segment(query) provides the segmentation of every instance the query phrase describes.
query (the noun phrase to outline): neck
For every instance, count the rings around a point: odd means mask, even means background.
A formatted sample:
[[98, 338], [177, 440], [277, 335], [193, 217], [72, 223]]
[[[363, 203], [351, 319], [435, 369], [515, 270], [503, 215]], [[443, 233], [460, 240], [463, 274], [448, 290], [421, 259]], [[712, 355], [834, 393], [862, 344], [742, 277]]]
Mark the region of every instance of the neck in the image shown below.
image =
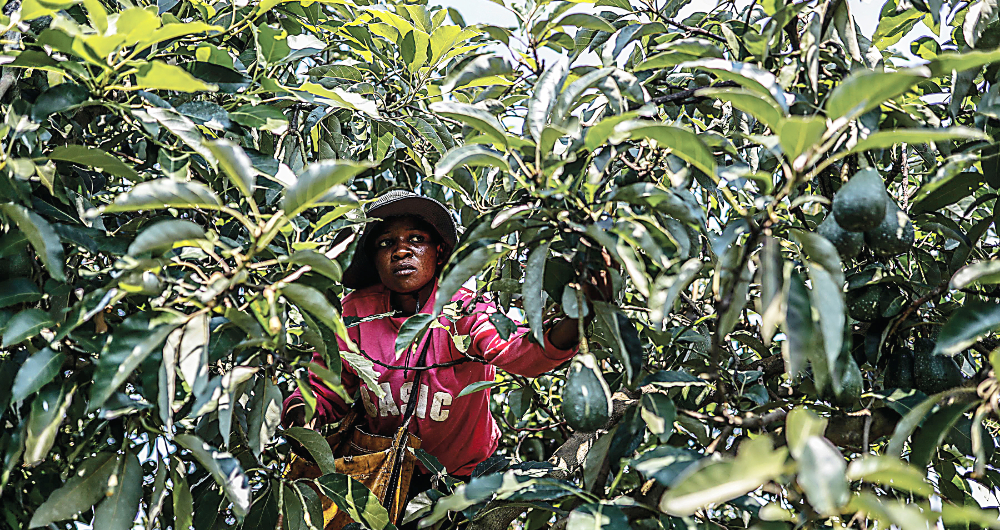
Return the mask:
[[434, 287], [434, 282], [430, 282], [422, 288], [416, 291], [408, 293], [402, 293], [392, 292], [390, 295], [390, 305], [392, 310], [401, 312], [405, 316], [416, 314], [428, 299]]

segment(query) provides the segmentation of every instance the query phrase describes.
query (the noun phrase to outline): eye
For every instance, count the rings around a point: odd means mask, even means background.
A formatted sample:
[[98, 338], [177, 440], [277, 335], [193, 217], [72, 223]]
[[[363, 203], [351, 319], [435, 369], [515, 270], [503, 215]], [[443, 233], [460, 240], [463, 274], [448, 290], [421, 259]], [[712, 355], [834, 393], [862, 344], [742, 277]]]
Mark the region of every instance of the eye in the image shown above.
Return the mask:
[[381, 239], [376, 242], [376, 247], [379, 248], [385, 248], [389, 247], [391, 243], [391, 239]]
[[411, 242], [420, 243], [425, 242], [427, 238], [423, 235], [419, 234], [414, 234], [409, 237]]

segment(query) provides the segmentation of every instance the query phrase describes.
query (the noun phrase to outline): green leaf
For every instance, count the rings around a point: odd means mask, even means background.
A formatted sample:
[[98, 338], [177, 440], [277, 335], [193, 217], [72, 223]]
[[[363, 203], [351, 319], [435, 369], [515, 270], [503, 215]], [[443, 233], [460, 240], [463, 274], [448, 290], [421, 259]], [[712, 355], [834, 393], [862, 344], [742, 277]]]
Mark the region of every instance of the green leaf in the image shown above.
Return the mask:
[[[202, 396], [209, 384], [209, 354], [208, 350], [210, 344], [209, 315], [204, 313], [191, 318], [184, 327], [175, 329], [168, 335], [163, 348], [163, 357], [176, 360], [176, 365], [183, 380], [196, 398]], [[227, 319], [236, 320], [232, 316], [235, 310], [226, 312]]]
[[510, 172], [510, 166], [501, 153], [478, 144], [462, 145], [450, 150], [440, 159], [435, 168], [434, 177], [439, 178], [446, 176], [460, 166], [477, 167], [498, 167], [505, 171]]
[[[287, 491], [284, 495], [284, 499], [286, 503], [293, 501], [299, 505], [296, 511], [301, 511], [301, 526], [296, 530], [323, 530], [323, 511], [319, 497], [315, 490], [306, 483], [298, 482], [292, 482], [290, 485], [291, 495]], [[289, 519], [290, 529], [295, 529], [295, 519]]]
[[214, 92], [218, 90], [218, 85], [209, 84], [195, 77], [179, 66], [170, 65], [158, 60], [154, 60], [140, 67], [136, 75], [136, 88], [152, 90], [168, 90], [184, 92], [194, 92], [205, 91]]
[[66, 418], [66, 412], [72, 401], [77, 386], [67, 383], [63, 384], [54, 382], [41, 389], [32, 402], [30, 414], [28, 418], [25, 433], [24, 466], [31, 467], [43, 461], [54, 444], [59, 427]]
[[382, 530], [390, 526], [389, 515], [376, 496], [362, 484], [349, 476], [337, 473], [329, 473], [314, 480], [321, 494], [333, 500], [340, 510], [344, 511], [354, 520], [373, 530]]
[[36, 302], [42, 298], [42, 293], [38, 288], [31, 280], [24, 278], [14, 278], [12, 279], [0, 282], [0, 308], [7, 307], [15, 304]]
[[616, 126], [610, 141], [617, 143], [628, 139], [637, 140], [654, 140], [660, 147], [670, 149], [671, 153], [690, 163], [698, 169], [711, 176], [715, 175], [716, 164], [713, 154], [701, 139], [695, 133], [690, 130], [669, 125], [661, 125], [654, 122], [637, 120], [629, 120]]
[[774, 75], [751, 64], [730, 61], [718, 58], [708, 58], [681, 64], [681, 68], [705, 69], [710, 71], [723, 80], [735, 82], [750, 91], [770, 99], [779, 106], [782, 114], [788, 114], [788, 102], [784, 91]]
[[53, 327], [55, 324], [46, 312], [37, 308], [29, 308], [18, 313], [8, 321], [3, 331], [3, 336], [2, 347], [6, 348], [11, 347], [32, 338], [40, 333], [42, 329]]
[[780, 144], [788, 160], [795, 161], [799, 156], [818, 144], [826, 130], [826, 120], [818, 116], [792, 116], [781, 121], [779, 132], [779, 138]]
[[246, 515], [251, 503], [252, 493], [248, 479], [239, 463], [239, 461], [228, 453], [221, 452], [203, 441], [199, 437], [189, 434], [177, 434], [174, 439], [178, 444], [191, 452], [198, 461], [209, 473], [225, 493], [229, 501], [233, 503], [233, 512], [240, 520]]
[[963, 53], [953, 52], [943, 53], [938, 55], [929, 62], [926, 66], [931, 70], [932, 76], [936, 77], [952, 75], [953, 72], [958, 72], [980, 68], [985, 65], [1000, 61], [1000, 50], [984, 51], [975, 50]]
[[48, 499], [34, 512], [28, 527], [33, 528], [47, 526], [51, 523], [68, 519], [77, 514], [89, 509], [96, 503], [104, 498], [112, 475], [118, 466], [118, 457], [116, 453], [108, 451], [99, 453], [85, 460], [74, 472], [64, 485], [49, 495]]
[[508, 145], [503, 126], [493, 115], [486, 111], [465, 103], [441, 101], [430, 105], [430, 110], [440, 115], [454, 119], [468, 125], [485, 134], [504, 147]]
[[[345, 184], [352, 178], [363, 171], [371, 167], [369, 163], [348, 161], [327, 160], [310, 164], [298, 177], [298, 180], [286, 189], [280, 206], [290, 220], [306, 209], [316, 204], [325, 202], [324, 197], [332, 188]], [[346, 194], [343, 199], [338, 202], [346, 205], [351, 202], [353, 194]]]
[[282, 431], [282, 436], [293, 439], [305, 448], [312, 457], [313, 461], [319, 468], [323, 474], [335, 473], [336, 469], [334, 456], [329, 443], [324, 437], [317, 432], [313, 430], [300, 427], [292, 427]]
[[14, 380], [11, 397], [11, 402], [21, 401], [54, 379], [60, 372], [61, 367], [66, 358], [62, 352], [57, 352], [47, 347], [32, 354], [20, 367]]
[[56, 12], [73, 6], [81, 2], [78, 0], [27, 0], [21, 4], [21, 10], [20, 11], [21, 19], [26, 21], [45, 16], [50, 15]]
[[783, 448], [776, 450], [772, 448], [770, 439], [766, 437], [758, 437], [743, 442], [740, 446], [739, 452], [735, 460], [712, 461], [712, 459], [702, 459], [697, 466], [692, 466], [676, 479], [673, 486], [660, 498], [659, 508], [669, 514], [682, 515], [690, 515], [711, 504], [725, 502], [746, 494], [784, 473], [787, 449]]
[[166, 24], [151, 32], [147, 35], [141, 36], [133, 53], [137, 53], [156, 43], [174, 39], [183, 36], [201, 33], [220, 32], [224, 31], [224, 28], [216, 25], [212, 25], [201, 21], [193, 21], [191, 22]]
[[879, 21], [871, 40], [872, 44], [879, 50], [883, 50], [895, 44], [911, 31], [917, 22], [924, 18], [924, 13], [913, 8], [898, 10], [897, 1], [887, 1], [883, 6], [880, 13]]
[[182, 182], [167, 178], [162, 178], [137, 184], [130, 190], [118, 196], [112, 204], [102, 207], [100, 212], [118, 212], [159, 209], [166, 208], [203, 208], [216, 210], [222, 207], [221, 201], [215, 193], [202, 184], [194, 182]]
[[658, 393], [649, 393], [642, 396], [640, 413], [648, 428], [653, 435], [657, 436], [661, 443], [666, 443], [674, 431], [673, 424], [676, 417], [676, 409], [674, 403], [667, 395]]
[[143, 480], [144, 474], [137, 456], [131, 451], [126, 450], [122, 463], [115, 476], [118, 480], [113, 480], [117, 484], [113, 493], [102, 502], [95, 511], [94, 528], [113, 530], [132, 530], [143, 494]]
[[441, 89], [443, 93], [449, 93], [458, 88], [464, 87], [479, 79], [498, 76], [513, 74], [514, 70], [511, 64], [506, 60], [493, 54], [485, 54], [462, 63], [450, 70]]
[[39, 94], [31, 108], [31, 118], [37, 122], [41, 122], [51, 115], [74, 108], [89, 99], [89, 91], [84, 87], [71, 82], [67, 82], [52, 87]]
[[843, 456], [837, 448], [826, 439], [820, 436], [811, 436], [806, 441], [799, 459], [799, 470], [797, 481], [804, 491], [811, 506], [820, 514], [830, 516], [840, 513], [840, 509], [850, 500], [850, 488], [844, 477], [847, 466]]
[[497, 259], [502, 253], [492, 245], [487, 245], [477, 248], [466, 255], [458, 263], [451, 263], [442, 271], [432, 314], [436, 316], [440, 315], [445, 306], [466, 282], [472, 277], [482, 272], [485, 267]]
[[246, 197], [252, 198], [256, 183], [256, 176], [252, 161], [240, 146], [224, 139], [220, 139], [211, 142], [207, 142], [206, 146], [216, 158], [220, 168], [226, 175], [234, 186]]
[[979, 130], [958, 126], [954, 126], [946, 129], [922, 129], [918, 128], [904, 129], [880, 130], [859, 141], [856, 145], [848, 150], [843, 156], [873, 149], [885, 149], [901, 143], [914, 144], [923, 144], [934, 142], [952, 140], [991, 140], [988, 135]]
[[234, 122], [247, 127], [256, 128], [280, 135], [287, 131], [288, 124], [288, 120], [280, 110], [274, 107], [266, 105], [243, 105], [228, 113], [230, 117]]
[[666, 329], [669, 324], [675, 303], [680, 294], [694, 281], [703, 266], [702, 262], [695, 257], [683, 263], [676, 275], [662, 274], [656, 279], [651, 288], [648, 306], [650, 310], [650, 321], [658, 331]]
[[533, 249], [528, 254], [522, 291], [523, 310], [533, 336], [538, 344], [545, 344], [543, 323], [544, 307], [544, 288], [545, 266], [548, 256], [550, 241], [546, 241]]
[[850, 75], [833, 89], [826, 101], [825, 108], [828, 119], [835, 120], [849, 115], [855, 118], [878, 106], [883, 102], [898, 97], [930, 76], [930, 72], [925, 66], [888, 72], [877, 72], [869, 70], [861, 70]]
[[704, 58], [723, 58], [722, 52], [712, 41], [702, 38], [685, 38], [671, 41], [656, 47], [657, 51], [663, 52], [652, 56], [637, 65], [635, 69], [636, 72], [645, 70], [666, 68], [670, 68], [683, 63]]
[[542, 132], [549, 120], [550, 112], [556, 102], [558, 95], [561, 91], [569, 68], [569, 59], [565, 56], [561, 56], [554, 61], [551, 61], [535, 83], [534, 90], [527, 104], [526, 127], [531, 137], [540, 143]]
[[46, 220], [36, 213], [18, 204], [9, 203], [0, 205], [0, 210], [16, 223], [20, 230], [31, 244], [47, 269], [54, 279], [61, 282], [66, 281], [64, 270], [64, 251], [58, 234]]
[[174, 510], [174, 528], [183, 529], [190, 528], [193, 524], [193, 497], [186, 476], [186, 464], [174, 455], [169, 460], [171, 464], [170, 466], [172, 486], [172, 502]]
[[574, 509], [568, 516], [566, 530], [591, 530], [606, 529], [611, 530], [629, 528], [631, 527], [628, 519], [621, 508], [613, 505], [595, 504], [587, 504]]
[[963, 35], [967, 44], [972, 47], [976, 47], [976, 45], [988, 25], [995, 21], [998, 10], [998, 0], [978, 0], [968, 8], [962, 27]]
[[713, 98], [732, 103], [734, 108], [751, 115], [774, 132], [781, 131], [784, 115], [781, 108], [770, 97], [763, 97], [753, 92], [744, 89], [730, 88], [707, 88], [698, 91], [696, 95]]
[[329, 258], [324, 254], [311, 250], [306, 249], [294, 252], [288, 259], [289, 263], [303, 266], [308, 265], [313, 270], [321, 274], [334, 281], [340, 282], [342, 275], [342, 269], [338, 262]]
[[994, 301], [988, 302], [976, 300], [970, 300], [951, 315], [948, 321], [942, 328], [933, 354], [953, 356], [974, 344], [982, 337], [1000, 328], [1000, 304]]
[[[424, 313], [418, 313], [408, 318], [400, 327], [395, 342], [395, 358], [399, 359], [405, 351], [415, 344], [418, 345], [437, 318], [436, 314]], [[414, 354], [419, 355], [419, 350]]]
[[956, 403], [943, 406], [928, 416], [922, 425], [919, 432], [912, 438], [909, 462], [917, 468], [926, 468], [938, 448], [952, 429], [955, 424], [973, 404], [969, 403]]
[[600, 17], [584, 13], [574, 13], [565, 16], [553, 24], [555, 26], [563, 26], [567, 25], [612, 33], [616, 31], [615, 27], [610, 24]]
[[334, 332], [350, 346], [354, 346], [347, 334], [347, 330], [339, 313], [319, 290], [306, 285], [294, 283], [282, 286], [280, 293], [300, 308], [308, 312]]
[[605, 82], [608, 78], [615, 70], [615, 68], [603, 68], [594, 70], [582, 76], [560, 92], [553, 106], [550, 114], [552, 124], [560, 126], [564, 125], [569, 116], [580, 101], [580, 99], [587, 90], [600, 83]]
[[853, 497], [845, 512], [850, 513], [859, 511], [865, 513], [866, 517], [873, 519], [878, 522], [878, 528], [885, 528], [895, 527], [904, 530], [925, 530], [934, 526], [938, 517], [938, 513], [932, 513], [928, 506], [921, 506], [908, 500], [892, 500], [872, 494], [866, 491], [862, 491]]
[[140, 180], [138, 174], [130, 165], [126, 164], [116, 157], [99, 148], [81, 145], [58, 146], [47, 156], [50, 160], [70, 162], [99, 168], [107, 173], [134, 181]]
[[172, 109], [162, 108], [147, 108], [146, 113], [166, 128], [172, 133], [180, 139], [183, 143], [202, 156], [211, 163], [215, 162], [214, 156], [208, 148], [204, 145], [205, 141], [203, 136], [194, 122], [187, 117]]
[[479, 381], [468, 385], [455, 397], [461, 397], [468, 395], [500, 385], [503, 382], [494, 380], [492, 381]]
[[141, 313], [130, 317], [121, 324], [103, 349], [97, 360], [89, 405], [90, 412], [99, 409], [107, 399], [155, 349], [159, 348], [170, 333], [178, 325], [168, 321], [162, 322]]
[[995, 509], [987, 509], [977, 505], [961, 506], [946, 502], [941, 504], [941, 518], [946, 528], [960, 528], [967, 525], [971, 527], [972, 524], [993, 529], [1000, 529], [1000, 513]]
[[381, 119], [376, 102], [366, 98], [360, 94], [349, 92], [339, 87], [328, 89], [321, 85], [310, 82], [306, 82], [296, 89], [323, 98], [323, 102], [335, 107], [359, 111], [364, 113], [373, 119]]
[[[205, 415], [217, 410], [222, 410], [221, 405], [225, 405], [230, 398], [240, 387], [243, 383], [247, 381], [258, 371], [258, 367], [244, 366], [238, 365], [220, 375], [211, 379], [203, 392], [198, 395], [198, 399], [194, 402], [188, 417], [195, 418]], [[225, 432], [223, 428], [223, 438], [225, 441]]]
[[923, 472], [894, 457], [878, 455], [867, 455], [851, 462], [847, 469], [846, 474], [847, 479], [851, 481], [864, 481], [898, 489], [924, 496], [928, 496], [934, 493], [934, 487], [926, 481]]
[[896, 426], [885, 452], [887, 456], [899, 458], [902, 454], [905, 443], [916, 428], [931, 410], [943, 397], [944, 393], [928, 397], [908, 412]]
[[951, 289], [963, 289], [973, 284], [988, 285], [1000, 283], [1000, 260], [989, 260], [970, 264], [956, 271], [949, 283]]
[[145, 228], [142, 232], [128, 247], [128, 255], [135, 256], [147, 252], [163, 251], [169, 250], [179, 244], [187, 246], [192, 246], [194, 242], [205, 240], [207, 236], [204, 230], [198, 225], [188, 220], [175, 219], [157, 222]]
[[258, 378], [247, 415], [247, 428], [249, 432], [248, 440], [251, 450], [259, 458], [267, 445], [274, 437], [281, 422], [282, 402], [282, 394], [280, 389], [272, 382], [270, 377], [266, 376]]
[[790, 411], [786, 416], [785, 425], [785, 435], [790, 453], [797, 460], [801, 458], [807, 441], [814, 436], [822, 436], [827, 426], [827, 420], [818, 416], [809, 409], [799, 406]]

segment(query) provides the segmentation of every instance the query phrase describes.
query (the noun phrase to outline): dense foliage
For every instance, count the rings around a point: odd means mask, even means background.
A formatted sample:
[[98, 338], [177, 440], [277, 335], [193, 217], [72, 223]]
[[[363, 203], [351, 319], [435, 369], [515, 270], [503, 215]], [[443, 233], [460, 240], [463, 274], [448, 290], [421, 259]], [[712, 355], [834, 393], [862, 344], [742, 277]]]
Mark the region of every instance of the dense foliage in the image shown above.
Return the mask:
[[[317, 528], [318, 499], [309, 482], [281, 478], [293, 438], [324, 462], [330, 453], [310, 430], [279, 428], [281, 398], [305, 384], [309, 369], [340, 391], [340, 358], [371, 379], [381, 370], [354, 346], [339, 352], [334, 338], [355, 323], [338, 315], [341, 272], [355, 245], [333, 245], [335, 234], [366, 222], [359, 206], [389, 187], [413, 189], [451, 205], [467, 227], [440, 280], [446, 295], [469, 282], [540, 336], [550, 316], [594, 311], [577, 363], [532, 380], [505, 374], [466, 391], [492, 387], [494, 411], [504, 426], [501, 454], [482, 464], [469, 485], [446, 478], [411, 504], [409, 517], [437, 527], [540, 528], [549, 524], [578, 528], [898, 526], [902, 528], [1000, 526], [996, 511], [978, 509], [1000, 485], [997, 434], [1000, 268], [996, 259], [1000, 149], [991, 141], [1000, 126], [1000, 32], [996, 1], [887, 1], [871, 41], [859, 30], [846, 0], [724, 2], [707, 13], [683, 0], [600, 0], [595, 4], [535, 1], [511, 6], [519, 27], [467, 26], [458, 11], [423, 5], [345, 0], [180, 1], [8, 0], [0, 20], [5, 29], [0, 84], [0, 527], [74, 528], [74, 518], [100, 528], [273, 529], [281, 513], [287, 528]], [[386, 528], [385, 511], [343, 476], [328, 474], [314, 484], [368, 528]], [[602, 265], [601, 246], [613, 255], [616, 300], [586, 304], [581, 286]], [[920, 21], [943, 36], [914, 40], [910, 62], [889, 49]], [[409, 321], [396, 347], [404, 350], [431, 322], [422, 316]], [[592, 404], [564, 415], [586, 385]], [[514, 323], [499, 314], [493, 324], [508, 334]], [[319, 350], [330, 370], [309, 362]], [[440, 301], [438, 315], [461, 311]]]

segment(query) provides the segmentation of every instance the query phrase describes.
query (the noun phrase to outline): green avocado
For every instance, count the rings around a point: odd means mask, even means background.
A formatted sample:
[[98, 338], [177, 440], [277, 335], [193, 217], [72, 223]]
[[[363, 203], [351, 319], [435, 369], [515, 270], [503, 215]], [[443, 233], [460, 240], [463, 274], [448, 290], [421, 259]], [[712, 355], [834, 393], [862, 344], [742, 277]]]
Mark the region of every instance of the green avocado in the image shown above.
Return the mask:
[[895, 256], [907, 252], [915, 243], [915, 232], [911, 221], [907, 214], [900, 209], [893, 199], [887, 197], [885, 217], [877, 227], [864, 233], [864, 240], [877, 255], [888, 257]]
[[897, 388], [905, 390], [909, 390], [913, 388], [915, 384], [914, 379], [914, 356], [911, 350], [904, 348], [897, 348], [888, 356], [886, 366], [883, 375], [883, 388]]
[[606, 426], [610, 418], [612, 407], [610, 390], [598, 367], [596, 358], [592, 354], [576, 356], [570, 365], [563, 395], [562, 409], [564, 418], [567, 424], [576, 431], [591, 432]]
[[881, 223], [885, 215], [887, 194], [882, 178], [876, 170], [872, 168], [861, 169], [848, 183], [841, 187], [834, 197], [832, 207], [832, 211], [839, 226], [848, 231], [855, 232], [862, 232], [873, 229]]
[[863, 286], [846, 292], [845, 299], [848, 315], [856, 321], [872, 321], [881, 316], [891, 303], [895, 293], [892, 286], [880, 283]]
[[860, 233], [847, 231], [838, 225], [832, 214], [829, 214], [817, 228], [817, 233], [833, 243], [842, 259], [851, 259], [857, 256], [861, 252], [864, 242], [864, 236]]
[[850, 356], [847, 356], [845, 368], [842, 375], [840, 393], [835, 395], [833, 400], [835, 404], [842, 406], [848, 406], [856, 404], [860, 398], [863, 391], [863, 377], [859, 367]]
[[520, 445], [518, 452], [518, 456], [524, 461], [541, 461], [545, 459], [545, 453], [544, 446], [540, 438], [534, 437], [524, 439]]
[[914, 382], [917, 389], [928, 395], [936, 394], [961, 385], [965, 381], [960, 368], [953, 358], [941, 355], [934, 355], [934, 341], [929, 339], [916, 339], [914, 345]]

